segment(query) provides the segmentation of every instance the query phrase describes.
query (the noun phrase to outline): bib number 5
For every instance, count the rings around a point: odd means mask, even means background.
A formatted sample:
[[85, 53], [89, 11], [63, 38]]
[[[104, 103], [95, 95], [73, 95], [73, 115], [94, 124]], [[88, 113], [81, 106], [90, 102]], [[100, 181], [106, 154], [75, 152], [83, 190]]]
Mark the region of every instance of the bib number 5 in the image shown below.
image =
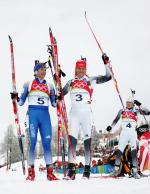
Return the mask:
[[41, 97], [37, 99], [37, 103], [41, 105], [42, 105], [46, 102], [44, 102], [44, 99], [45, 98]]

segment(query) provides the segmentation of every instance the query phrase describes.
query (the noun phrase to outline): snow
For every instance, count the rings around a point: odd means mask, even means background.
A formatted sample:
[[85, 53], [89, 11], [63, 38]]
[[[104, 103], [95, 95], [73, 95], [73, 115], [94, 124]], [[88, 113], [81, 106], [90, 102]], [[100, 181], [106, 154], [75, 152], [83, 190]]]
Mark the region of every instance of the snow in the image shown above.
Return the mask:
[[3, 165], [5, 162], [5, 154], [1, 155], [0, 156], [0, 165]]
[[[62, 180], [62, 175], [58, 174], [55, 175], [61, 179], [57, 181], [47, 181], [45, 172], [39, 172], [38, 167], [42, 162], [43, 161], [39, 160], [35, 162], [36, 168], [36, 179], [34, 182], [26, 181], [26, 176], [22, 175], [21, 164], [19, 163], [13, 164], [11, 170], [7, 171], [6, 172], [6, 167], [1, 168], [0, 171], [0, 183], [1, 193], [4, 194], [50, 194], [48, 193], [55, 194], [82, 194], [80, 193], [89, 194], [99, 194], [97, 193], [106, 194], [134, 194], [149, 193], [149, 187], [150, 177], [142, 178], [141, 179], [127, 178], [128, 177], [118, 179], [106, 178], [108, 179], [98, 178], [92, 178], [88, 180], [86, 180], [82, 179], [82, 175], [81, 174], [77, 174], [77, 176], [76, 180], [72, 181], [68, 181]], [[96, 176], [100, 177], [100, 175], [95, 174], [91, 174], [91, 178]]]

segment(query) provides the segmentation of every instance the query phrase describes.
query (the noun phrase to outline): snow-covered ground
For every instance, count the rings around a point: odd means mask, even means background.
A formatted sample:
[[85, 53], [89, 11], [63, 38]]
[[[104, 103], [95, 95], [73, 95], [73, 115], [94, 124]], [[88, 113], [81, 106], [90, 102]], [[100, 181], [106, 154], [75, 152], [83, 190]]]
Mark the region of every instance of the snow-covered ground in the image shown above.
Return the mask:
[[[143, 193], [148, 194], [150, 189], [149, 183], [150, 181], [150, 177], [146, 178], [142, 178], [138, 180], [131, 178], [112, 179], [112, 178], [107, 179], [97, 178], [91, 178], [90, 180], [86, 180], [82, 179], [82, 175], [78, 174], [77, 175], [77, 179], [73, 181], [68, 181], [62, 180], [62, 175], [58, 174], [55, 174], [61, 179], [57, 181], [47, 181], [45, 172], [39, 172], [38, 167], [42, 162], [43, 161], [39, 160], [35, 162], [37, 167], [36, 170], [36, 179], [34, 182], [26, 181], [26, 176], [23, 175], [22, 172], [20, 163], [13, 164], [11, 170], [7, 171], [6, 172], [6, 167], [0, 169], [0, 190], [2, 194], [50, 194], [48, 193], [55, 194], [82, 194], [80, 193], [89, 194], [99, 194], [97, 193], [104, 194], [139, 194]], [[92, 174], [91, 177], [99, 176], [97, 174]]]

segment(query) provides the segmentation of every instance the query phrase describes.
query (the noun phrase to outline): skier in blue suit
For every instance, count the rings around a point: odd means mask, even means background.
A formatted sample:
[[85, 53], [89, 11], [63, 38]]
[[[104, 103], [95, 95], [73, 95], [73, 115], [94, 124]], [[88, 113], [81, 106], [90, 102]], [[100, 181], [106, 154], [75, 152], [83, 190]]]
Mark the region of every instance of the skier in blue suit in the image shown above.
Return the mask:
[[44, 78], [45, 78], [46, 72], [46, 67], [45, 63], [41, 63], [37, 60], [34, 67], [34, 74], [35, 78], [33, 81], [25, 83], [20, 97], [19, 99], [18, 94], [11, 93], [11, 97], [14, 98], [17, 94], [18, 103], [21, 107], [25, 102], [28, 97], [28, 107], [29, 129], [29, 154], [28, 167], [29, 165], [28, 171], [28, 175], [26, 179], [29, 180], [33, 181], [35, 179], [34, 160], [34, 153], [37, 140], [38, 128], [40, 133], [43, 147], [45, 163], [46, 163], [47, 173], [47, 179], [50, 180], [57, 180], [57, 179], [53, 173], [51, 148], [50, 148], [52, 136], [52, 129], [50, 116], [49, 111], [49, 99], [50, 101], [52, 106], [56, 108], [56, 104], [55, 91], [53, 85], [48, 83], [47, 82]]

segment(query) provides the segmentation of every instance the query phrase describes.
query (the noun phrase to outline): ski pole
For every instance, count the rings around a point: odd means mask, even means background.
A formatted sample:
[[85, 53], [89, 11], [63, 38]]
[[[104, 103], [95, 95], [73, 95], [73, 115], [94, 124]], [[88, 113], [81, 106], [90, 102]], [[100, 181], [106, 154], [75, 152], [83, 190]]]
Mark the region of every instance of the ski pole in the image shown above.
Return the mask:
[[[109, 67], [112, 74], [112, 76], [115, 86], [117, 92], [122, 106], [124, 111], [125, 111], [125, 107], [123, 103], [122, 96], [121, 98], [120, 91], [119, 90], [117, 81], [114, 75], [114, 74], [111, 63], [109, 62], [111, 61], [108, 61]], [[87, 18], [87, 15], [85, 11], [85, 19], [92, 34], [97, 44], [102, 55], [104, 54], [104, 52], [99, 42], [98, 41], [94, 32], [92, 29], [92, 28]]]

